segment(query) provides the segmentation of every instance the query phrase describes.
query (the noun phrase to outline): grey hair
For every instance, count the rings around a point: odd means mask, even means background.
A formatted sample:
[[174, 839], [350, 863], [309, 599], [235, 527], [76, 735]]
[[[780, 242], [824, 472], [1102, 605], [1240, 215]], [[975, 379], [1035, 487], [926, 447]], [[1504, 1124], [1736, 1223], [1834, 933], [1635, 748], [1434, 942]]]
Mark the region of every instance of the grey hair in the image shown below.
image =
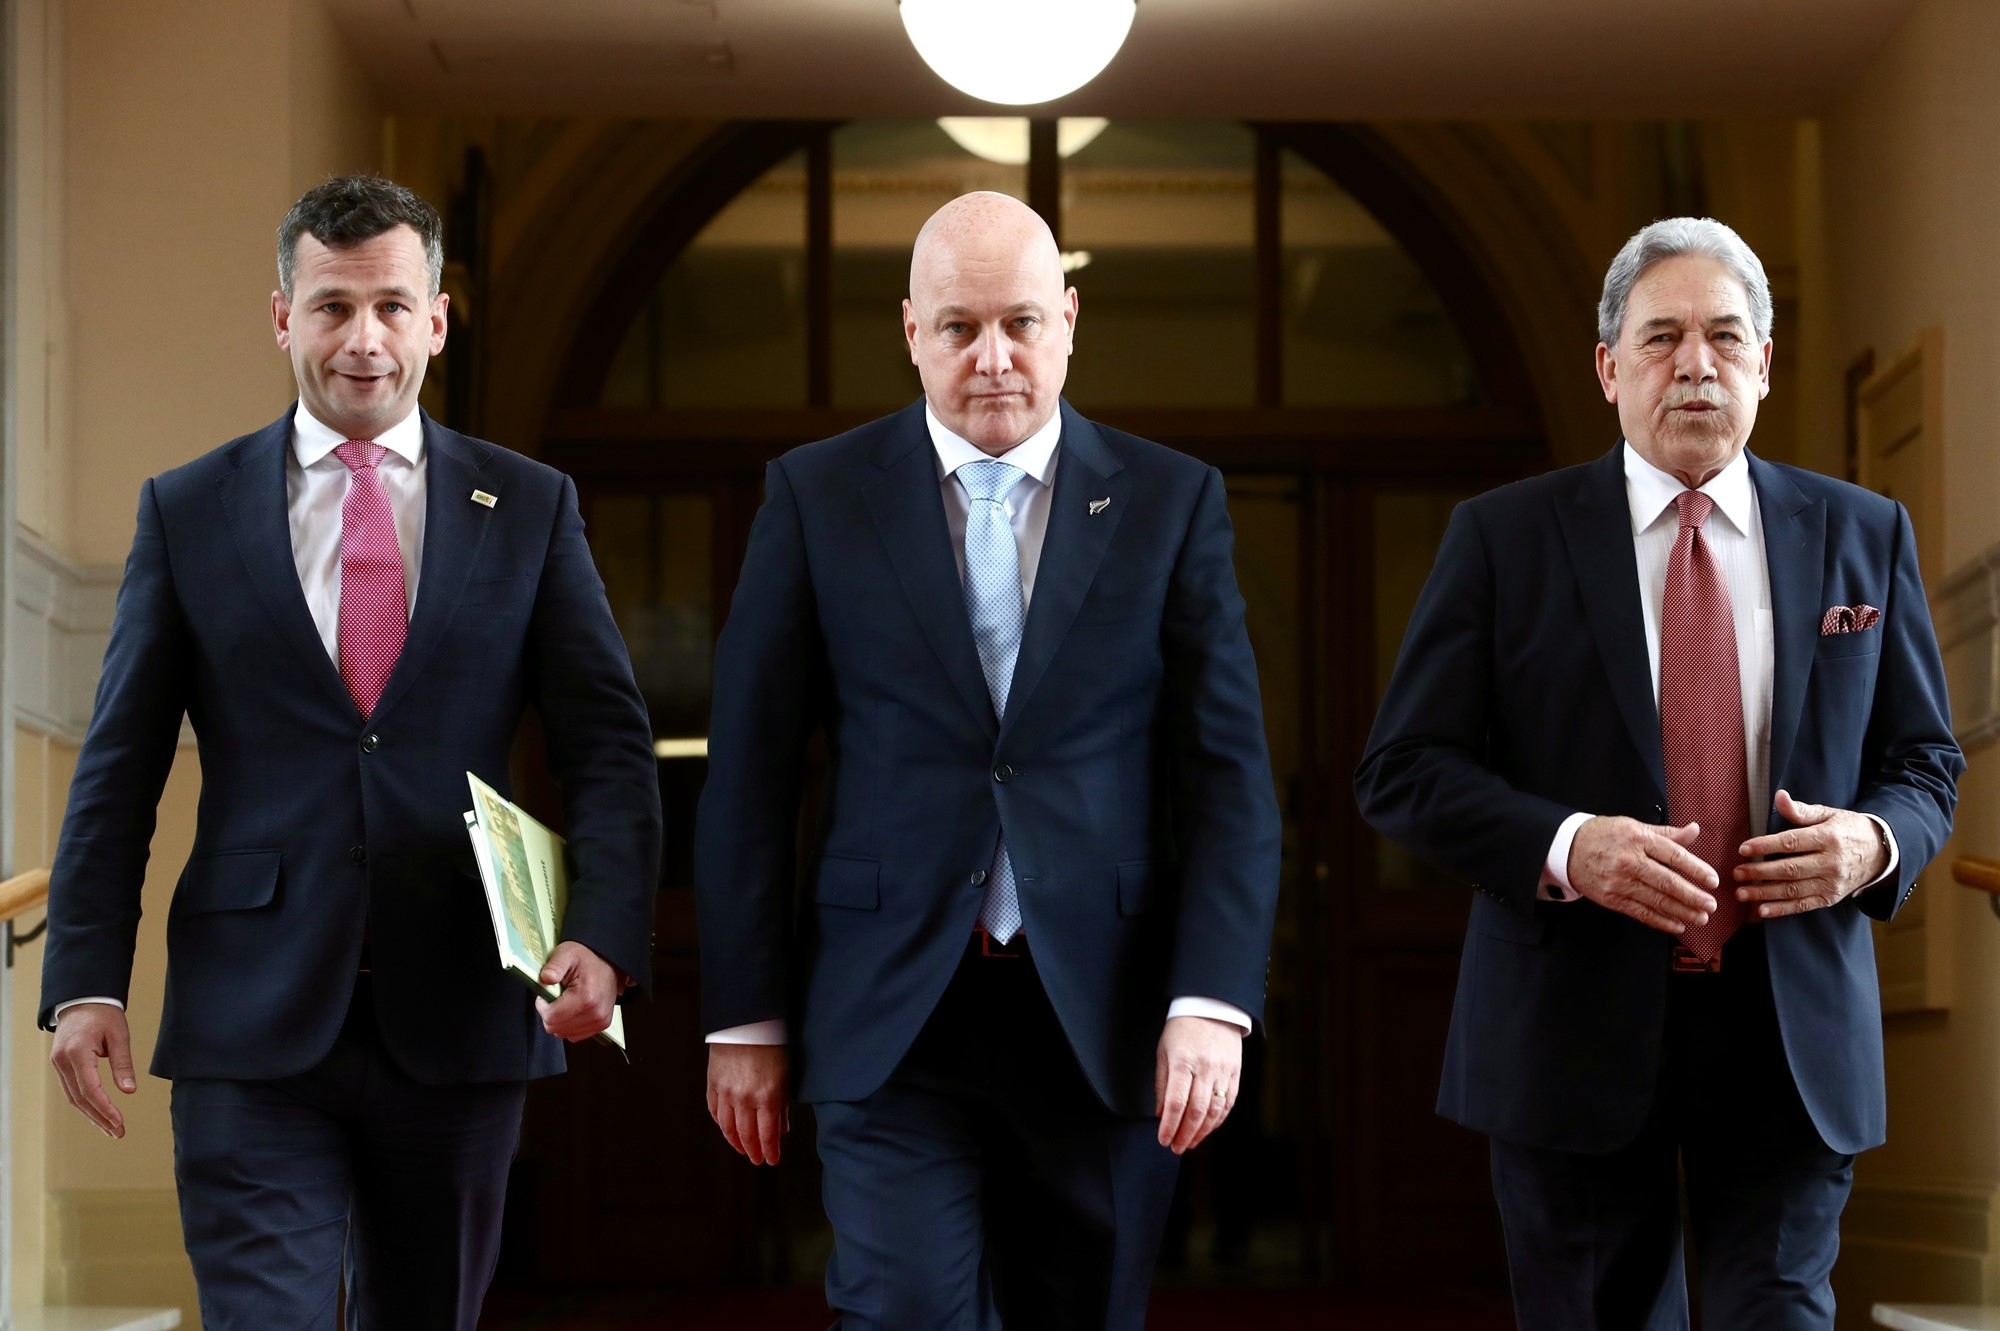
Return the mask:
[[277, 253], [280, 289], [287, 300], [292, 299], [297, 242], [302, 235], [311, 235], [330, 248], [348, 248], [404, 225], [416, 232], [425, 252], [430, 297], [434, 299], [440, 291], [443, 265], [443, 224], [437, 211], [417, 194], [395, 183], [369, 174], [332, 178], [304, 194], [287, 214], [279, 229]]
[[1598, 329], [1601, 343], [1615, 349], [1632, 288], [1649, 268], [1663, 260], [1687, 254], [1705, 255], [1720, 261], [1743, 286], [1748, 296], [1753, 331], [1759, 344], [1772, 336], [1773, 308], [1768, 279], [1760, 259], [1733, 228], [1711, 218], [1676, 217], [1653, 222], [1633, 235], [1614, 258], [1607, 272], [1598, 310]]

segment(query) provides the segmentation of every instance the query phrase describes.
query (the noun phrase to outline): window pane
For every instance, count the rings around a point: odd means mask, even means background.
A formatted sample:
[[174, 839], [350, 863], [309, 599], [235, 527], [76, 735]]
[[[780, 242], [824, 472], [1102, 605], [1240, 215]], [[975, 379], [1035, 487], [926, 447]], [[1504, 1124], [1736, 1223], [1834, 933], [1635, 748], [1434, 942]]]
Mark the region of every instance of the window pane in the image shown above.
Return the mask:
[[605, 584], [608, 601], [631, 656], [635, 676], [648, 708], [657, 739], [706, 736], [712, 659], [713, 517], [711, 496], [704, 494], [595, 494], [590, 501], [588, 532], [594, 561]]
[[1086, 410], [1111, 406], [1206, 407], [1252, 405], [1255, 394], [1254, 136], [1241, 124], [1137, 124], [1113, 120], [1101, 134], [1063, 163], [1063, 243], [1081, 301], [1076, 354], [1071, 360], [1067, 394]]
[[775, 167], [723, 208], [668, 270], [625, 337], [607, 379], [602, 401], [606, 407], [661, 408], [799, 407], [806, 404], [805, 242], [806, 161], [802, 152]]
[[1281, 227], [1283, 254], [1283, 399], [1293, 406], [1462, 406], [1477, 402], [1480, 390], [1473, 365], [1437, 294], [1409, 256], [1356, 200], [1316, 167], [1290, 151], [1281, 154]]
[[941, 205], [973, 190], [993, 190], [1026, 199], [1026, 166], [990, 162], [964, 149], [934, 121], [856, 123], [842, 127], [832, 135], [832, 321], [832, 395], [835, 406], [890, 408], [908, 404], [922, 391], [901, 331], [901, 305], [907, 294], [911, 248], [920, 227]]

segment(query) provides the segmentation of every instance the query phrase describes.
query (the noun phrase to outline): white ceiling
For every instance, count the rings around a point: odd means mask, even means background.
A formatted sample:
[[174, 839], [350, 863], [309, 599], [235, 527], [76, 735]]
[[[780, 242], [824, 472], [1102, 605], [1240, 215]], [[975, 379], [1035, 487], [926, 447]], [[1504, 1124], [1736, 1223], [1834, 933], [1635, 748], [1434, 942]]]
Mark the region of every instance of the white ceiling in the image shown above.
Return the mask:
[[[1745, 0], [1709, 4], [1656, 0], [1142, 0], [1127, 47], [1099, 79], [1049, 109], [1074, 114], [1172, 118], [1725, 117], [1812, 112], [1838, 99], [1894, 31], [1914, 0]], [[903, 34], [895, 0], [323, 0], [392, 109], [487, 114], [809, 118], [999, 112], [949, 90], [920, 62]]]

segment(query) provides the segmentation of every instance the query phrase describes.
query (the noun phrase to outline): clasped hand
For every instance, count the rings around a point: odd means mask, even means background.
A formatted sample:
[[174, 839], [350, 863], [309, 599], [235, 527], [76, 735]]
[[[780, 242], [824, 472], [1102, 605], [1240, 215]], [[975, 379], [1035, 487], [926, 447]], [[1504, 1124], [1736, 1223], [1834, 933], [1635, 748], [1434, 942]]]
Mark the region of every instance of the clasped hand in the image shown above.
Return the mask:
[[[1716, 908], [1717, 874], [1689, 850], [1699, 831], [1698, 824], [1660, 827], [1625, 817], [1596, 817], [1581, 826], [1572, 844], [1568, 866], [1571, 886], [1586, 898], [1676, 937], [1688, 928], [1705, 924]], [[1799, 802], [1781, 789], [1776, 796], [1778, 812], [1794, 827], [1749, 840], [1739, 848], [1744, 862], [1734, 870], [1732, 890], [1762, 920], [1831, 906], [1880, 877], [1887, 867], [1887, 850], [1871, 819], [1853, 811]]]

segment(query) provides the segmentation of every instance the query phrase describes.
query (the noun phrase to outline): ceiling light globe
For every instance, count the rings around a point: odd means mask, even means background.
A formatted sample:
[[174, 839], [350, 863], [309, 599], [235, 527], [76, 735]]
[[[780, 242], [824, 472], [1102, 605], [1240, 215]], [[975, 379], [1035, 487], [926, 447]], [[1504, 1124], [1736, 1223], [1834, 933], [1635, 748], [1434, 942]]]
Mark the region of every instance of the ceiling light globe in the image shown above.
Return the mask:
[[1136, 12], [1136, 0], [901, 0], [900, 11], [906, 31], [921, 57], [944, 81], [978, 99], [1005, 105], [1032, 105], [1058, 98], [1086, 84], [1107, 66], [1125, 41]]

